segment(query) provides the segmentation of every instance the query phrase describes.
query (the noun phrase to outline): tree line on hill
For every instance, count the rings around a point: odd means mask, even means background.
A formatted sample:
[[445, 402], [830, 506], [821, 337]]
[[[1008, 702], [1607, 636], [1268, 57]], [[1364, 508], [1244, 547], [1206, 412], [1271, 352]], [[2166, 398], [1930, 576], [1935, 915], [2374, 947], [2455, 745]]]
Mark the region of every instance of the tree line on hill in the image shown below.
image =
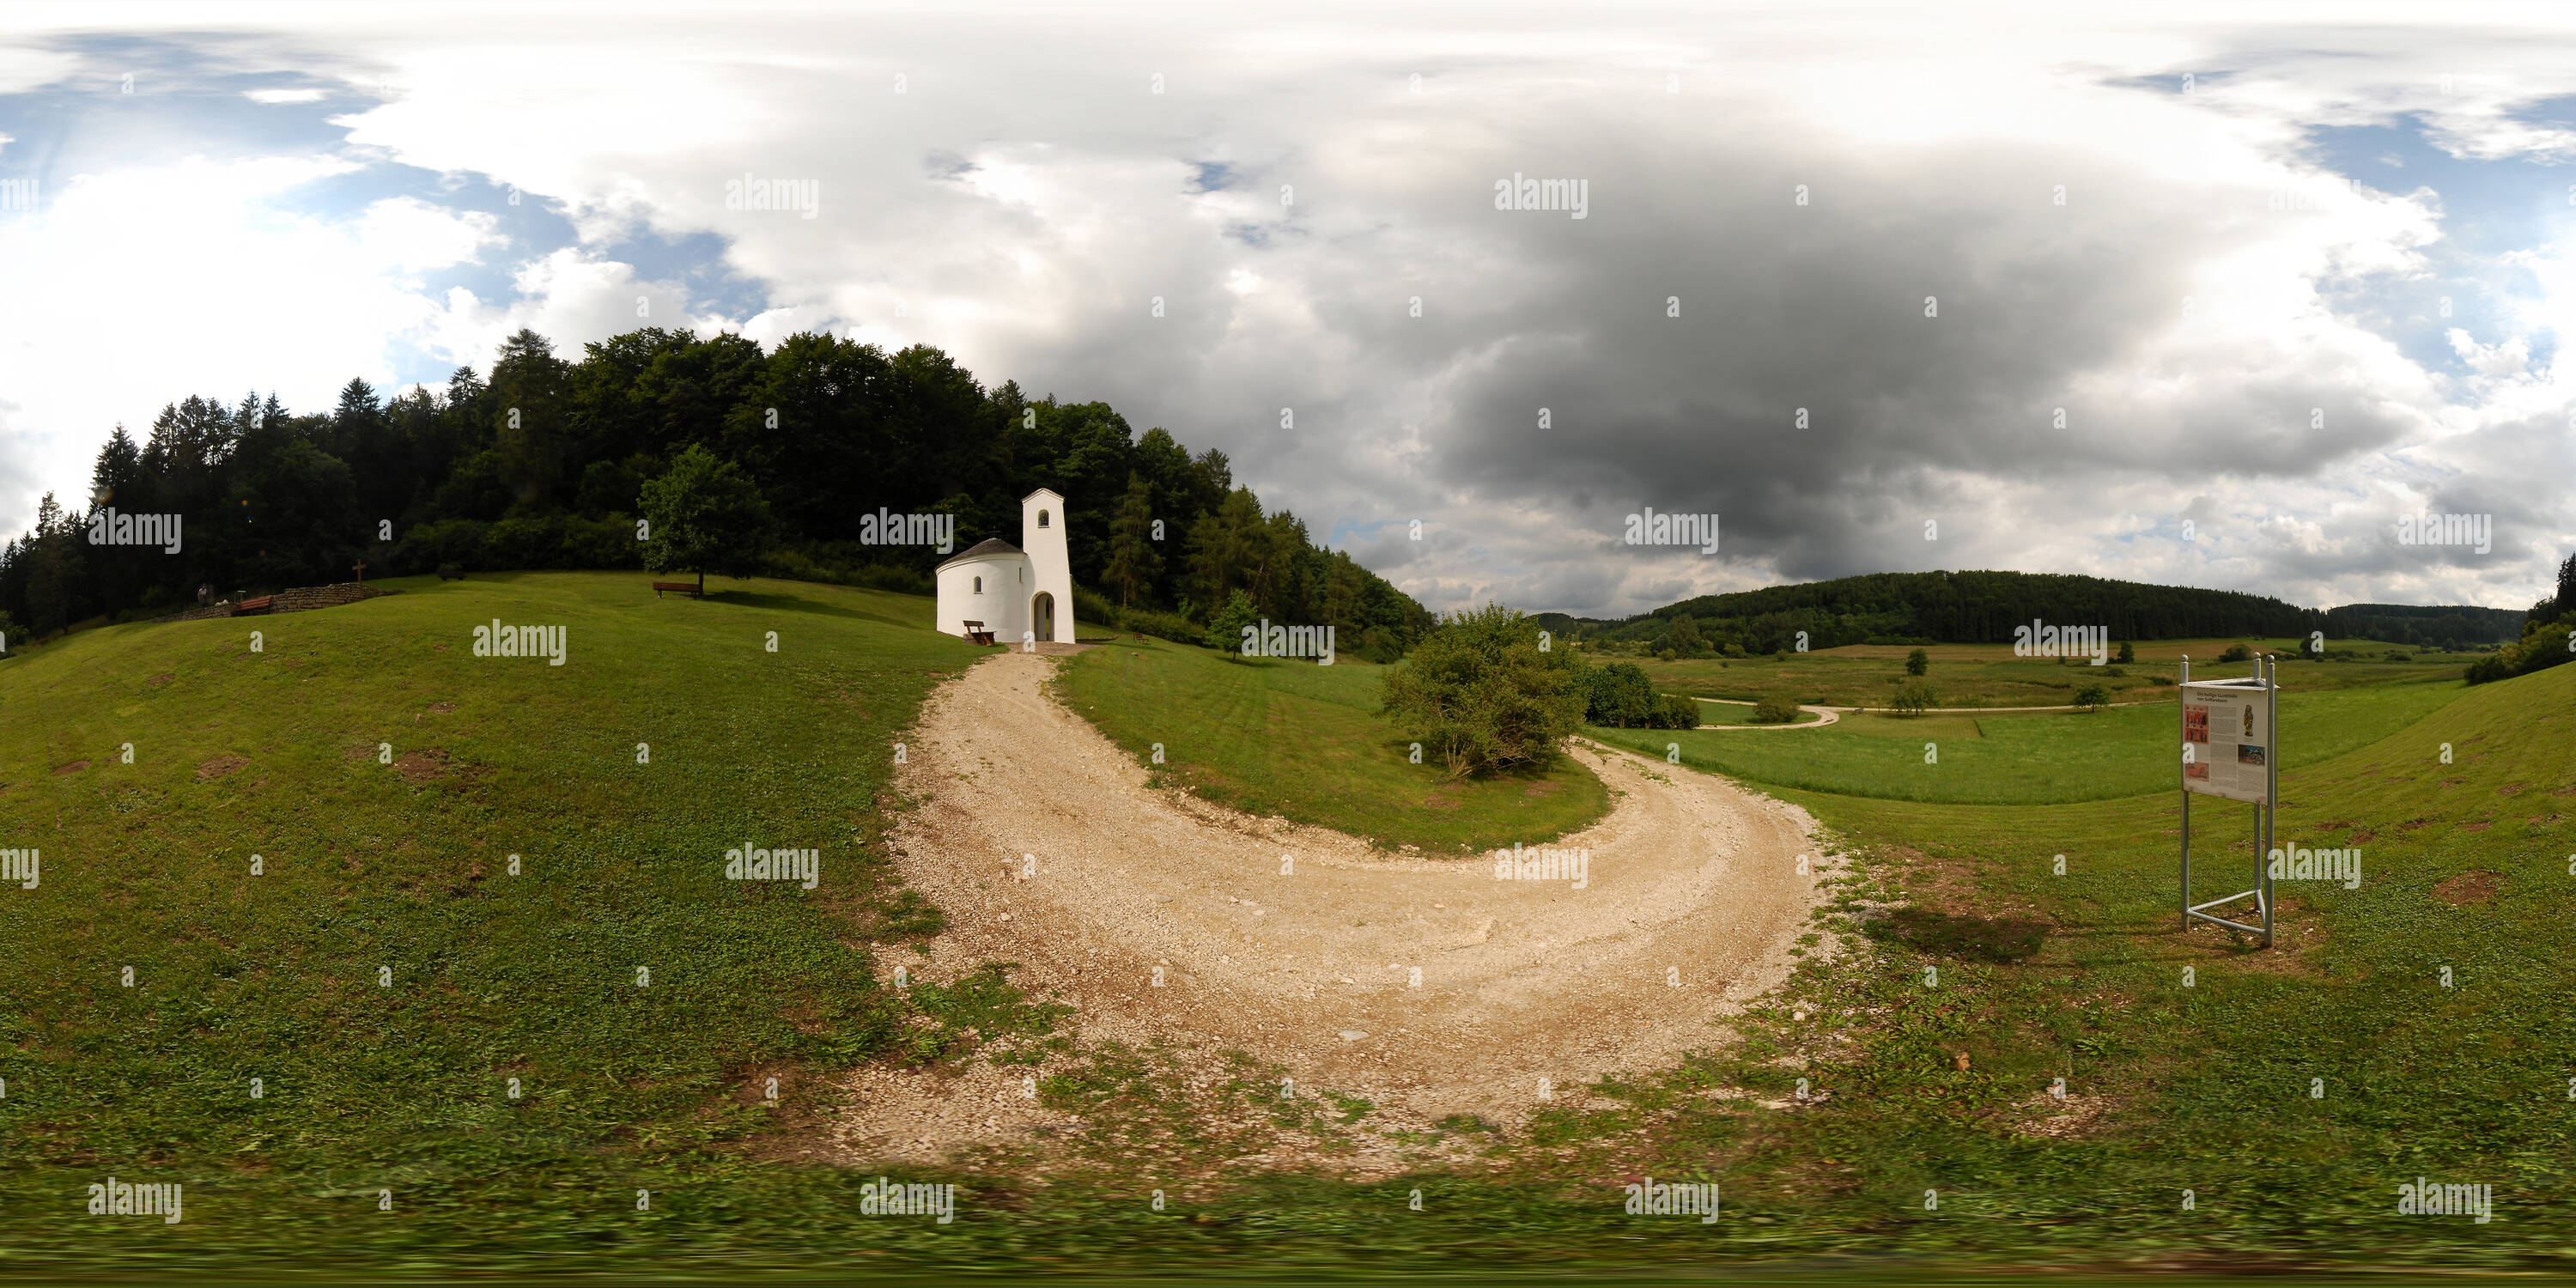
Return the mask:
[[2507, 643], [2517, 639], [2529, 614], [2522, 611], [2471, 606], [2419, 606], [2362, 604], [2338, 606], [2324, 611], [2326, 635], [2338, 639], [2365, 639], [2399, 644], [2455, 648], [2473, 645]]
[[2529, 615], [2487, 608], [2356, 605], [2321, 611], [2241, 592], [2152, 585], [2084, 576], [1993, 571], [1871, 574], [1690, 599], [1617, 622], [1559, 619], [1586, 640], [1639, 642], [1685, 654], [1711, 651], [1740, 655], [1795, 651], [1801, 631], [1810, 650], [1858, 644], [2010, 643], [2016, 629], [2033, 623], [2099, 625], [2114, 639], [2297, 637], [2320, 631], [2337, 638], [2370, 638], [2417, 645], [2462, 647], [2514, 640]]
[[[1108, 404], [1027, 397], [1014, 381], [988, 388], [941, 350], [920, 344], [894, 352], [819, 333], [793, 334], [767, 350], [743, 336], [645, 328], [588, 345], [572, 360], [526, 329], [503, 342], [487, 377], [461, 367], [441, 390], [418, 386], [388, 398], [352, 379], [329, 412], [291, 414], [273, 394], [232, 405], [194, 395], [166, 406], [138, 444], [120, 424], [97, 455], [87, 507], [66, 507], [47, 493], [32, 531], [0, 548], [0, 631], [49, 635], [82, 620], [161, 614], [193, 603], [200, 585], [222, 594], [349, 580], [360, 558], [374, 576], [478, 569], [639, 568], [638, 498], [695, 447], [750, 479], [768, 515], [753, 568], [764, 573], [929, 593], [940, 551], [878, 542], [877, 513], [953, 515], [952, 555], [989, 536], [1019, 541], [1020, 497], [1041, 486], [1061, 493], [1079, 618], [1194, 640], [1230, 604], [1282, 621], [1337, 624], [1362, 656], [1393, 657], [1430, 625], [1431, 614], [1383, 579], [1314, 541], [1303, 521], [1236, 483], [1222, 451], [1191, 453], [1161, 427], [1140, 435]], [[178, 515], [178, 539], [165, 545], [117, 544], [113, 516]], [[89, 539], [104, 514], [107, 542]]]
[[2571, 553], [2560, 565], [2552, 595], [2536, 603], [2526, 616], [2519, 639], [2471, 664], [2464, 677], [2472, 684], [2494, 681], [2576, 661], [2576, 553]]

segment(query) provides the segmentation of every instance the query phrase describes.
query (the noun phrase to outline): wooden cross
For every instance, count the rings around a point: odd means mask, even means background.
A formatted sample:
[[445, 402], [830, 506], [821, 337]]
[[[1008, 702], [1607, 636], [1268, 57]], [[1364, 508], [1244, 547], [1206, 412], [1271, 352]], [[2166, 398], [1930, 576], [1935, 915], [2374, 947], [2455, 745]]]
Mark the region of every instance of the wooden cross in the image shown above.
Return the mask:
[[363, 574], [367, 564], [362, 558], [353, 566], [353, 570], [357, 575], [357, 579], [359, 584], [363, 585]]

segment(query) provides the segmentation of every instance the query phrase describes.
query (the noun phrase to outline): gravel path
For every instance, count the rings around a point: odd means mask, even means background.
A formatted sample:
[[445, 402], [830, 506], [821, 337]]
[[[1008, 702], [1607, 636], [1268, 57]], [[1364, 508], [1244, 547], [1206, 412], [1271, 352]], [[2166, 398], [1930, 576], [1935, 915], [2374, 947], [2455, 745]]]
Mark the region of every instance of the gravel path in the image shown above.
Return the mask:
[[[1575, 751], [1614, 791], [1610, 815], [1547, 849], [1588, 851], [1583, 881], [1497, 879], [1494, 857], [1436, 859], [1374, 851], [1344, 833], [1241, 814], [1180, 792], [1148, 788], [1146, 769], [1045, 693], [1055, 657], [997, 653], [935, 692], [911, 738], [903, 788], [924, 801], [897, 832], [900, 871], [948, 915], [928, 961], [889, 945], [879, 959], [943, 981], [990, 959], [1020, 963], [1016, 982], [1077, 1004], [1084, 1037], [1249, 1053], [1299, 1080], [1426, 1116], [1471, 1112], [1515, 1121], [1541, 1106], [1540, 1079], [1561, 1090], [1615, 1070], [1649, 1070], [1725, 1037], [1714, 1025], [1787, 977], [1791, 948], [1818, 899], [1811, 820], [1801, 810], [1706, 774], [1580, 740]], [[844, 1140], [906, 1143], [923, 1155], [1044, 1119], [1034, 1105], [957, 1112], [951, 1126], [917, 1127], [930, 1102], [887, 1086], [878, 1107], [856, 1106]], [[1017, 1101], [1002, 1081], [974, 1074], [978, 1102]]]

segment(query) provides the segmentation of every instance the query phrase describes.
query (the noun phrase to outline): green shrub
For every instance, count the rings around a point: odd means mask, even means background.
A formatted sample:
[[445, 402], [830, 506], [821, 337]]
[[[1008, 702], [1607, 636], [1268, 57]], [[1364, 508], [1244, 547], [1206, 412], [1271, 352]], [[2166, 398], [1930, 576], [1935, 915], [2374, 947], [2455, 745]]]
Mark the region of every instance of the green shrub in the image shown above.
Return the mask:
[[1539, 650], [1536, 622], [1514, 610], [1490, 603], [1484, 609], [1450, 615], [1414, 647], [1404, 665], [1387, 669], [1383, 682], [1381, 714], [1392, 718], [1410, 736], [1439, 748], [1452, 779], [1487, 770], [1542, 765], [1553, 759], [1562, 740], [1580, 726], [1586, 705], [1573, 653]]
[[1917, 647], [1910, 652], [1905, 661], [1905, 670], [1908, 675], [1917, 677], [1924, 676], [1928, 671], [1929, 658], [1927, 650]]
[[2104, 685], [2095, 683], [2081, 686], [2075, 691], [2074, 700], [2075, 705], [2091, 710], [2109, 706], [2111, 699], [2110, 690]]
[[2465, 678], [2469, 684], [2479, 684], [2530, 673], [2576, 659], [2576, 611], [2570, 611], [2553, 622], [2527, 621], [2523, 638], [2475, 661], [2466, 669]]
[[1205, 645], [1210, 637], [1197, 624], [1178, 614], [1131, 607], [1120, 612], [1117, 621], [1122, 629], [1171, 641], [1194, 645]]
[[2246, 662], [2252, 660], [2253, 655], [2250, 647], [2242, 643], [2236, 643], [2229, 646], [2217, 660], [2222, 663]]
[[1240, 655], [1243, 645], [1243, 631], [1257, 624], [1259, 614], [1251, 598], [1243, 590], [1235, 590], [1224, 605], [1211, 616], [1205, 631], [1204, 640], [1206, 646], [1226, 653]]
[[1585, 720], [1590, 724], [1619, 727], [1647, 726], [1653, 714], [1654, 696], [1650, 681], [1640, 666], [1629, 662], [1616, 662], [1589, 669], [1582, 677], [1586, 702]]
[[474, 519], [449, 519], [413, 527], [396, 543], [388, 557], [390, 575], [410, 575], [444, 565], [454, 565], [467, 570], [485, 569], [484, 536], [492, 525]]
[[1903, 716], [1918, 716], [1937, 703], [1937, 699], [1934, 692], [1927, 682], [1919, 679], [1910, 679], [1895, 686], [1889, 705], [1890, 709]]
[[1696, 699], [1685, 695], [1659, 694], [1656, 698], [1653, 716], [1649, 727], [1671, 729], [1689, 729], [1699, 727], [1700, 711]]
[[1798, 705], [1777, 697], [1765, 697], [1756, 703], [1752, 718], [1755, 723], [1774, 724], [1795, 722], [1799, 714]]

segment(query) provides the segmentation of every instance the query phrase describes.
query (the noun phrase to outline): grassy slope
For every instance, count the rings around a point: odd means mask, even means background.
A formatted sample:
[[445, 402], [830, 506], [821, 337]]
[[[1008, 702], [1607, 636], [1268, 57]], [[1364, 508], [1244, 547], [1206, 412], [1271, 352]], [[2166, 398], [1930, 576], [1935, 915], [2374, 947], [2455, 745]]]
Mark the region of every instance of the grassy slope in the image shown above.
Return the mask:
[[[1576, 1182], [1630, 1175], [1725, 1180], [1732, 1219], [1716, 1233], [1636, 1221], [1616, 1228], [1631, 1258], [1812, 1257], [1842, 1253], [2172, 1266], [2565, 1265], [2576, 1243], [2573, 1069], [2576, 974], [2557, 952], [2576, 871], [2576, 668], [2476, 690], [2432, 682], [2298, 696], [2280, 840], [2364, 849], [2363, 887], [2285, 881], [2282, 948], [2255, 953], [2216, 930], [2175, 931], [2175, 798], [2161, 790], [2114, 801], [1997, 805], [1933, 804], [1784, 790], [1871, 858], [1838, 902], [1887, 898], [1966, 918], [1968, 932], [2021, 921], [2038, 931], [2035, 954], [1995, 961], [1969, 950], [1973, 935], [1888, 941], [1861, 958], [1805, 966], [1786, 997], [1756, 1008], [1753, 1038], [1740, 1049], [1597, 1088], [1591, 1106], [1545, 1109], [1524, 1135], [1494, 1138], [1483, 1183], [1428, 1181], [1437, 1216], [1388, 1218], [1401, 1188], [1258, 1186], [1208, 1205], [1213, 1220], [1319, 1228], [1377, 1246], [1559, 1260], [1603, 1231]], [[2199, 812], [2200, 898], [2246, 885], [2252, 861], [2248, 810], [2220, 806]], [[2497, 1186], [2499, 1223], [2396, 1218], [2396, 1185], [2417, 1175]], [[1703, 1093], [1721, 1086], [1786, 1097], [1800, 1072], [1831, 1097], [1801, 1112], [1746, 1114]], [[2016, 716], [2062, 756], [2107, 717]], [[2063, 1110], [2044, 1089], [2066, 1076], [2084, 1120], [2059, 1140], [2013, 1131]], [[2435, 887], [2480, 871], [2499, 885], [2493, 901], [2456, 906]], [[1243, 1256], [1295, 1247], [1247, 1233], [1223, 1244]], [[1824, 730], [1736, 744], [1785, 755]], [[2148, 763], [2163, 767], [2162, 724], [2143, 711]], [[1942, 759], [1967, 784], [2007, 766]]]
[[[1684, 764], [1768, 785], [1926, 802], [2027, 804], [2115, 799], [2171, 787], [2175, 773], [2168, 749], [2180, 745], [2174, 707], [2153, 705], [2094, 712], [1930, 715], [1908, 719], [1875, 712], [1846, 715], [1832, 727], [1755, 742], [1731, 732], [1592, 728], [1590, 736], [1660, 756], [1677, 742]], [[2281, 716], [2288, 767], [2311, 765], [2373, 741], [2460, 697], [2465, 690], [2456, 680], [2419, 680], [2380, 688], [2283, 693]], [[1936, 746], [1936, 763], [1925, 763], [1925, 743]]]
[[[1701, 725], [1754, 725], [1754, 708], [1739, 703], [1700, 699], [1699, 704]], [[1813, 713], [1801, 710], [1791, 724], [1815, 724], [1820, 718]]]
[[1408, 743], [1376, 716], [1381, 668], [1344, 657], [1330, 667], [1270, 659], [1243, 659], [1163, 641], [1122, 639], [1114, 646], [1081, 654], [1065, 671], [1063, 697], [1120, 745], [1143, 760], [1156, 742], [1165, 745], [1166, 768], [1194, 790], [1237, 808], [1335, 828], [1391, 847], [1409, 844], [1439, 852], [1547, 840], [1580, 828], [1607, 811], [1608, 796], [1598, 777], [1567, 760], [1541, 773], [1444, 784], [1436, 752], [1420, 765], [1410, 763]]
[[[2357, 891], [2321, 882], [2284, 883], [2284, 948], [2263, 954], [2230, 946], [2220, 931], [2175, 931], [2176, 805], [2170, 794], [2086, 806], [1939, 806], [1788, 792], [1845, 834], [1889, 857], [1893, 890], [1948, 912], [2033, 918], [2050, 932], [2036, 957], [1995, 965], [1896, 944], [1872, 968], [1808, 974], [1801, 986], [1817, 1020], [1777, 1026], [1775, 1050], [1808, 1056], [1814, 1085], [1838, 1093], [1827, 1107], [1787, 1118], [1739, 1165], [1748, 1197], [1809, 1186], [1808, 1219], [1872, 1220], [1893, 1249], [2009, 1249], [2016, 1255], [2112, 1254], [2169, 1262], [2199, 1244], [2233, 1245], [2290, 1258], [2499, 1266], [2568, 1257], [2576, 1240], [2575, 1074], [2576, 972], [2559, 951], [2576, 875], [2576, 672], [2483, 687], [2367, 747], [2284, 775], [2282, 842], [2362, 846], [2366, 879]], [[2059, 1075], [2110, 1107], [2100, 1130], [2057, 1144], [2012, 1136], [1997, 1127]], [[2198, 811], [2201, 898], [2244, 887], [2251, 877], [2250, 810]], [[2396, 1218], [2396, 1185], [2417, 1175], [2496, 1186], [2498, 1223]], [[2455, 907], [2435, 887], [2473, 870], [2495, 874], [2494, 900]], [[1819, 1044], [1820, 1030], [1857, 1037], [1853, 1048]], [[1922, 1189], [1942, 1190], [1939, 1214], [1920, 1211]], [[1922, 966], [1941, 966], [1939, 987], [1924, 987]], [[2196, 1190], [2196, 1211], [2180, 1210], [2181, 1189]]]
[[[2154, 677], [2174, 678], [2181, 655], [2193, 657], [2195, 678], [2210, 679], [2250, 674], [2251, 664], [2218, 664], [2213, 661], [2231, 641], [2157, 641], [2136, 646], [2138, 660], [2109, 676], [2110, 669], [2013, 656], [2010, 645], [1929, 645], [1931, 664], [1927, 677], [1942, 706], [2034, 706], [2071, 704], [2076, 687], [2103, 684], [2118, 703], [2170, 701], [2175, 690], [2155, 684]], [[1742, 700], [1776, 696], [1816, 705], [1883, 706], [1896, 682], [1906, 678], [1902, 665], [1910, 649], [1890, 646], [1851, 646], [1776, 659], [1629, 659], [1645, 669], [1656, 690]], [[2413, 680], [2457, 679], [2470, 655], [2422, 654], [2413, 662], [2311, 662], [2299, 659], [2295, 641], [2249, 641], [2283, 656], [2283, 684], [2297, 690], [2376, 686]], [[2328, 641], [2332, 648], [2364, 647], [2341, 641]], [[2378, 654], [2389, 646], [2367, 645]]]
[[[1783, 791], [1878, 858], [1883, 890], [1952, 911], [2028, 916], [2049, 928], [2034, 958], [1993, 963], [1886, 944], [1878, 957], [1807, 969], [1745, 1048], [1597, 1090], [1507, 1139], [1489, 1132], [1491, 1173], [1372, 1185], [1273, 1177], [1150, 1210], [1132, 1176], [1033, 1190], [1003, 1178], [971, 1181], [956, 1225], [854, 1222], [856, 1176], [752, 1164], [724, 1150], [761, 1118], [796, 1113], [800, 1071], [867, 1050], [909, 1011], [990, 1031], [1030, 1021], [1002, 989], [882, 998], [834, 914], [879, 921], [881, 903], [837, 882], [835, 841], [876, 825], [884, 745], [925, 687], [970, 655], [911, 628], [926, 604], [815, 586], [760, 605], [630, 602], [633, 577], [527, 576], [260, 623], [271, 651], [240, 650], [247, 622], [102, 631], [0, 667], [0, 821], [47, 847], [42, 889], [0, 891], [0, 1248], [16, 1265], [50, 1253], [167, 1258], [339, 1251], [428, 1265], [775, 1265], [844, 1270], [892, 1250], [947, 1266], [1655, 1265], [1865, 1249], [1943, 1259], [2501, 1264], [2575, 1246], [2567, 1057], [2576, 988], [2557, 944], [2576, 877], [2576, 667], [2483, 687], [2376, 742], [2288, 772], [2283, 839], [2362, 844], [2362, 889], [2285, 885], [2287, 949], [2252, 955], [2172, 928], [2172, 799], [2064, 805], [1936, 805]], [[826, 852], [824, 897], [726, 887], [704, 878], [743, 826], [812, 833]], [[1729, 1219], [1719, 1225], [1619, 1217], [1620, 1174], [1724, 1179]], [[491, 614], [573, 624], [574, 667], [461, 657], [464, 629]], [[104, 1173], [189, 1181], [189, 1220], [180, 1226], [69, 1215]], [[2495, 1225], [2393, 1217], [2395, 1183], [2418, 1172], [2498, 1186]], [[2092, 1130], [2045, 1142], [2004, 1130], [2051, 1075], [2109, 1111]], [[342, 745], [426, 746], [497, 772], [405, 786]], [[1830, 1100], [1802, 1112], [1749, 1111], [1709, 1087], [1786, 1092], [1797, 1059]], [[2204, 815], [2203, 859], [2250, 863], [2241, 808]], [[2437, 882], [2474, 867], [2499, 874], [2492, 903], [2456, 908], [2429, 896]], [[764, 1068], [789, 1074], [782, 1111], [739, 1107], [741, 1087]], [[224, 875], [253, 837], [282, 836], [261, 882]], [[513, 889], [488, 858], [515, 850], [538, 861]], [[226, 751], [251, 764], [204, 784], [193, 764]], [[1837, 731], [1730, 735], [1767, 749]], [[271, 1098], [250, 1102], [239, 1078], [270, 1068]], [[514, 1108], [493, 1084], [506, 1073], [531, 1080]], [[369, 968], [390, 955], [404, 970], [388, 993]], [[656, 961], [652, 990], [633, 990], [632, 960]], [[757, 632], [784, 632], [782, 655], [759, 654]], [[631, 742], [650, 736], [653, 766], [632, 766]], [[114, 987], [114, 966], [139, 964], [137, 988]], [[396, 1188], [394, 1213], [374, 1211], [373, 1187]], [[138, 764], [112, 763], [116, 743], [134, 740]]]
[[[928, 600], [772, 582], [707, 602], [650, 598], [641, 575], [529, 574], [459, 583], [401, 582], [405, 594], [308, 614], [96, 630], [0, 668], [0, 844], [42, 848], [41, 887], [0, 893], [0, 1057], [1, 1245], [193, 1252], [289, 1247], [315, 1232], [339, 1245], [461, 1242], [511, 1232], [529, 1254], [602, 1225], [634, 1231], [633, 1188], [685, 1191], [720, 1176], [760, 1190], [726, 1145], [803, 1112], [816, 1070], [895, 1050], [911, 1015], [957, 999], [883, 994], [854, 938], [920, 928], [879, 890], [875, 843], [892, 742], [930, 686], [974, 653], [929, 631]], [[174, 1227], [60, 1215], [105, 1174], [187, 1183], [188, 1218]], [[819, 890], [723, 881], [723, 850], [743, 843], [821, 850]], [[470, 629], [491, 619], [567, 626], [568, 664], [471, 656]], [[418, 783], [377, 761], [380, 741], [402, 756], [444, 752]], [[778, 1110], [744, 1090], [774, 1074], [787, 1089]], [[361, 1226], [389, 1187], [403, 1216]], [[935, 1047], [948, 1031], [935, 1024], [909, 1048]], [[247, 762], [225, 774], [200, 773], [228, 755]]]

